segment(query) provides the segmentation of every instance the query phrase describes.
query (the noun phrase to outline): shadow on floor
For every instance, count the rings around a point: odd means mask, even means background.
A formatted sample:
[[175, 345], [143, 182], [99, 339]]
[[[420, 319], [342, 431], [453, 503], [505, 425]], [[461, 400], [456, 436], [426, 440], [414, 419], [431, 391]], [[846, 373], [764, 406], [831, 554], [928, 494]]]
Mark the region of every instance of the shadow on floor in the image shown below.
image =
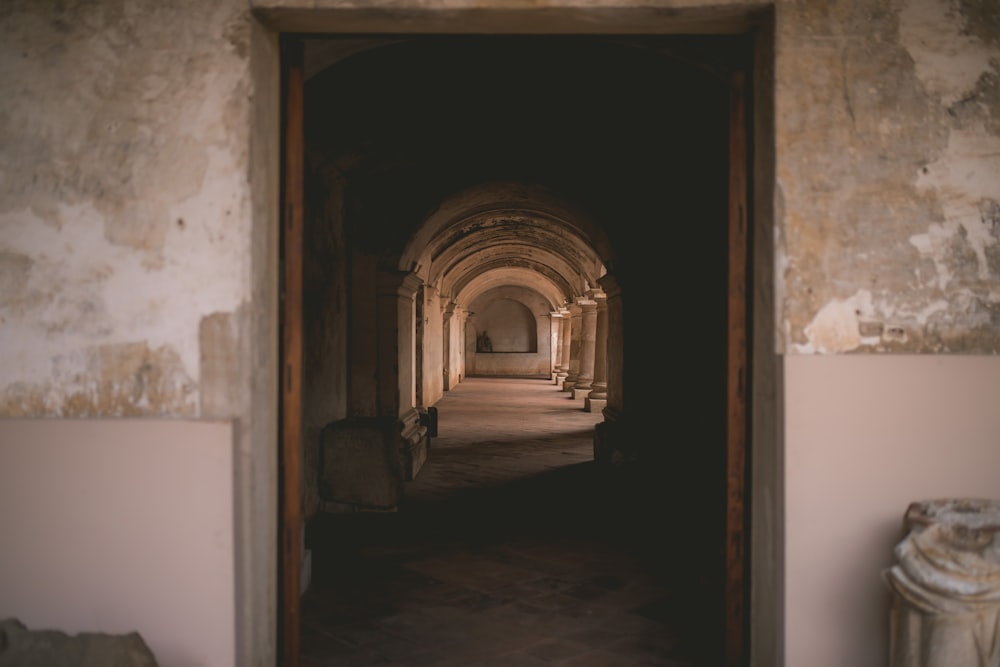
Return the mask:
[[685, 667], [714, 665], [715, 629], [711, 588], [703, 554], [693, 550], [665, 504], [666, 495], [646, 470], [600, 468], [590, 460], [592, 426], [555, 433], [550, 429], [491, 447], [452, 437], [433, 449], [424, 481], [410, 489], [397, 513], [322, 515], [311, 522], [307, 546], [313, 554], [313, 583], [303, 602], [303, 666], [425, 665], [465, 667], [558, 665], [599, 667], [655, 665]]

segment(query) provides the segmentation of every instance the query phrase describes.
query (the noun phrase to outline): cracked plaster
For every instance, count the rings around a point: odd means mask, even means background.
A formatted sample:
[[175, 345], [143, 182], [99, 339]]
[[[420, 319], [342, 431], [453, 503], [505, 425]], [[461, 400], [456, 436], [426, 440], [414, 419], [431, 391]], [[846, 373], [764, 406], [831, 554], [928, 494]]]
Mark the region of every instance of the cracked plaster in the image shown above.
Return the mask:
[[[778, 158], [779, 212], [777, 261], [784, 349], [792, 353], [895, 352], [1000, 353], [1000, 234], [996, 203], [1000, 196], [1000, 144], [997, 82], [1000, 72], [1000, 41], [996, 21], [986, 23], [970, 14], [972, 4], [942, 0], [914, 0], [881, 6], [865, 2], [809, 8], [786, 2], [785, 34], [778, 39]], [[794, 95], [808, 81], [807, 94]]]
[[155, 2], [64, 3], [57, 10], [26, 2], [6, 3], [0, 13], [0, 86], [18, 92], [0, 101], [0, 248], [0, 329], [0, 415], [64, 416], [158, 414], [192, 415], [198, 412], [199, 322], [211, 313], [236, 311], [249, 297], [249, 190], [246, 175], [249, 114], [248, 17], [239, 3], [222, 3], [182, 12]]

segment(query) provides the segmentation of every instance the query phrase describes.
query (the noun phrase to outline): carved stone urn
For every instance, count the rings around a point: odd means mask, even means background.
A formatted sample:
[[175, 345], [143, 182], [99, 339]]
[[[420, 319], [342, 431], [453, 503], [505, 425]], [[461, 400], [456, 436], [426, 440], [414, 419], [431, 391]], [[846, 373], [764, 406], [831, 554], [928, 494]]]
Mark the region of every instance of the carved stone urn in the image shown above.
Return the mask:
[[896, 564], [883, 572], [883, 578], [894, 595], [890, 621], [890, 667], [1000, 667], [1000, 500], [972, 498], [953, 498], [911, 503], [904, 516], [904, 537], [894, 549]]

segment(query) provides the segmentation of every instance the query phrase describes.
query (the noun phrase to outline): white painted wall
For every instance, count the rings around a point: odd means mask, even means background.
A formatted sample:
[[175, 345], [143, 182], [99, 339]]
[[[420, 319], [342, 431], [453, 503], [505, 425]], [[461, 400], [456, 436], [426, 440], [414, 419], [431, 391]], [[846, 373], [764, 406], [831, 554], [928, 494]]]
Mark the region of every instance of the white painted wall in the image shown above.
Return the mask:
[[939, 497], [972, 496], [1000, 498], [1000, 358], [981, 356], [792, 356], [785, 358], [785, 568], [785, 646], [787, 667], [884, 667], [888, 658], [888, 593], [880, 579], [880, 572], [892, 563], [892, 549], [901, 536], [901, 518], [910, 502]]
[[96, 420], [0, 420], [0, 531], [3, 547], [0, 557], [0, 618], [16, 617], [30, 629], [53, 629], [75, 634], [79, 632], [140, 633], [162, 667], [224, 667], [236, 665], [233, 487], [234, 428], [230, 421]]

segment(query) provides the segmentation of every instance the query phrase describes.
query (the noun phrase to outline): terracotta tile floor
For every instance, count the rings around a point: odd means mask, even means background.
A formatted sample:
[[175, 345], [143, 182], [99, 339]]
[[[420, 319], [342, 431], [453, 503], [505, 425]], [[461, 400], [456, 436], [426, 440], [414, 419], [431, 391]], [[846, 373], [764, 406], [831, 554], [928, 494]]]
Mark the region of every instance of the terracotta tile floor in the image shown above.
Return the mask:
[[698, 577], [671, 564], [671, 545], [662, 543], [664, 520], [649, 516], [635, 480], [596, 467], [592, 462], [592, 427], [602, 416], [582, 411], [583, 400], [575, 401], [547, 381], [530, 379], [468, 378], [439, 401], [439, 437], [432, 439], [430, 458], [414, 482], [409, 483], [397, 514], [324, 515], [311, 525], [307, 545], [313, 552], [313, 584], [303, 600], [302, 666], [328, 666], [580, 667], [707, 666], [704, 597]]

